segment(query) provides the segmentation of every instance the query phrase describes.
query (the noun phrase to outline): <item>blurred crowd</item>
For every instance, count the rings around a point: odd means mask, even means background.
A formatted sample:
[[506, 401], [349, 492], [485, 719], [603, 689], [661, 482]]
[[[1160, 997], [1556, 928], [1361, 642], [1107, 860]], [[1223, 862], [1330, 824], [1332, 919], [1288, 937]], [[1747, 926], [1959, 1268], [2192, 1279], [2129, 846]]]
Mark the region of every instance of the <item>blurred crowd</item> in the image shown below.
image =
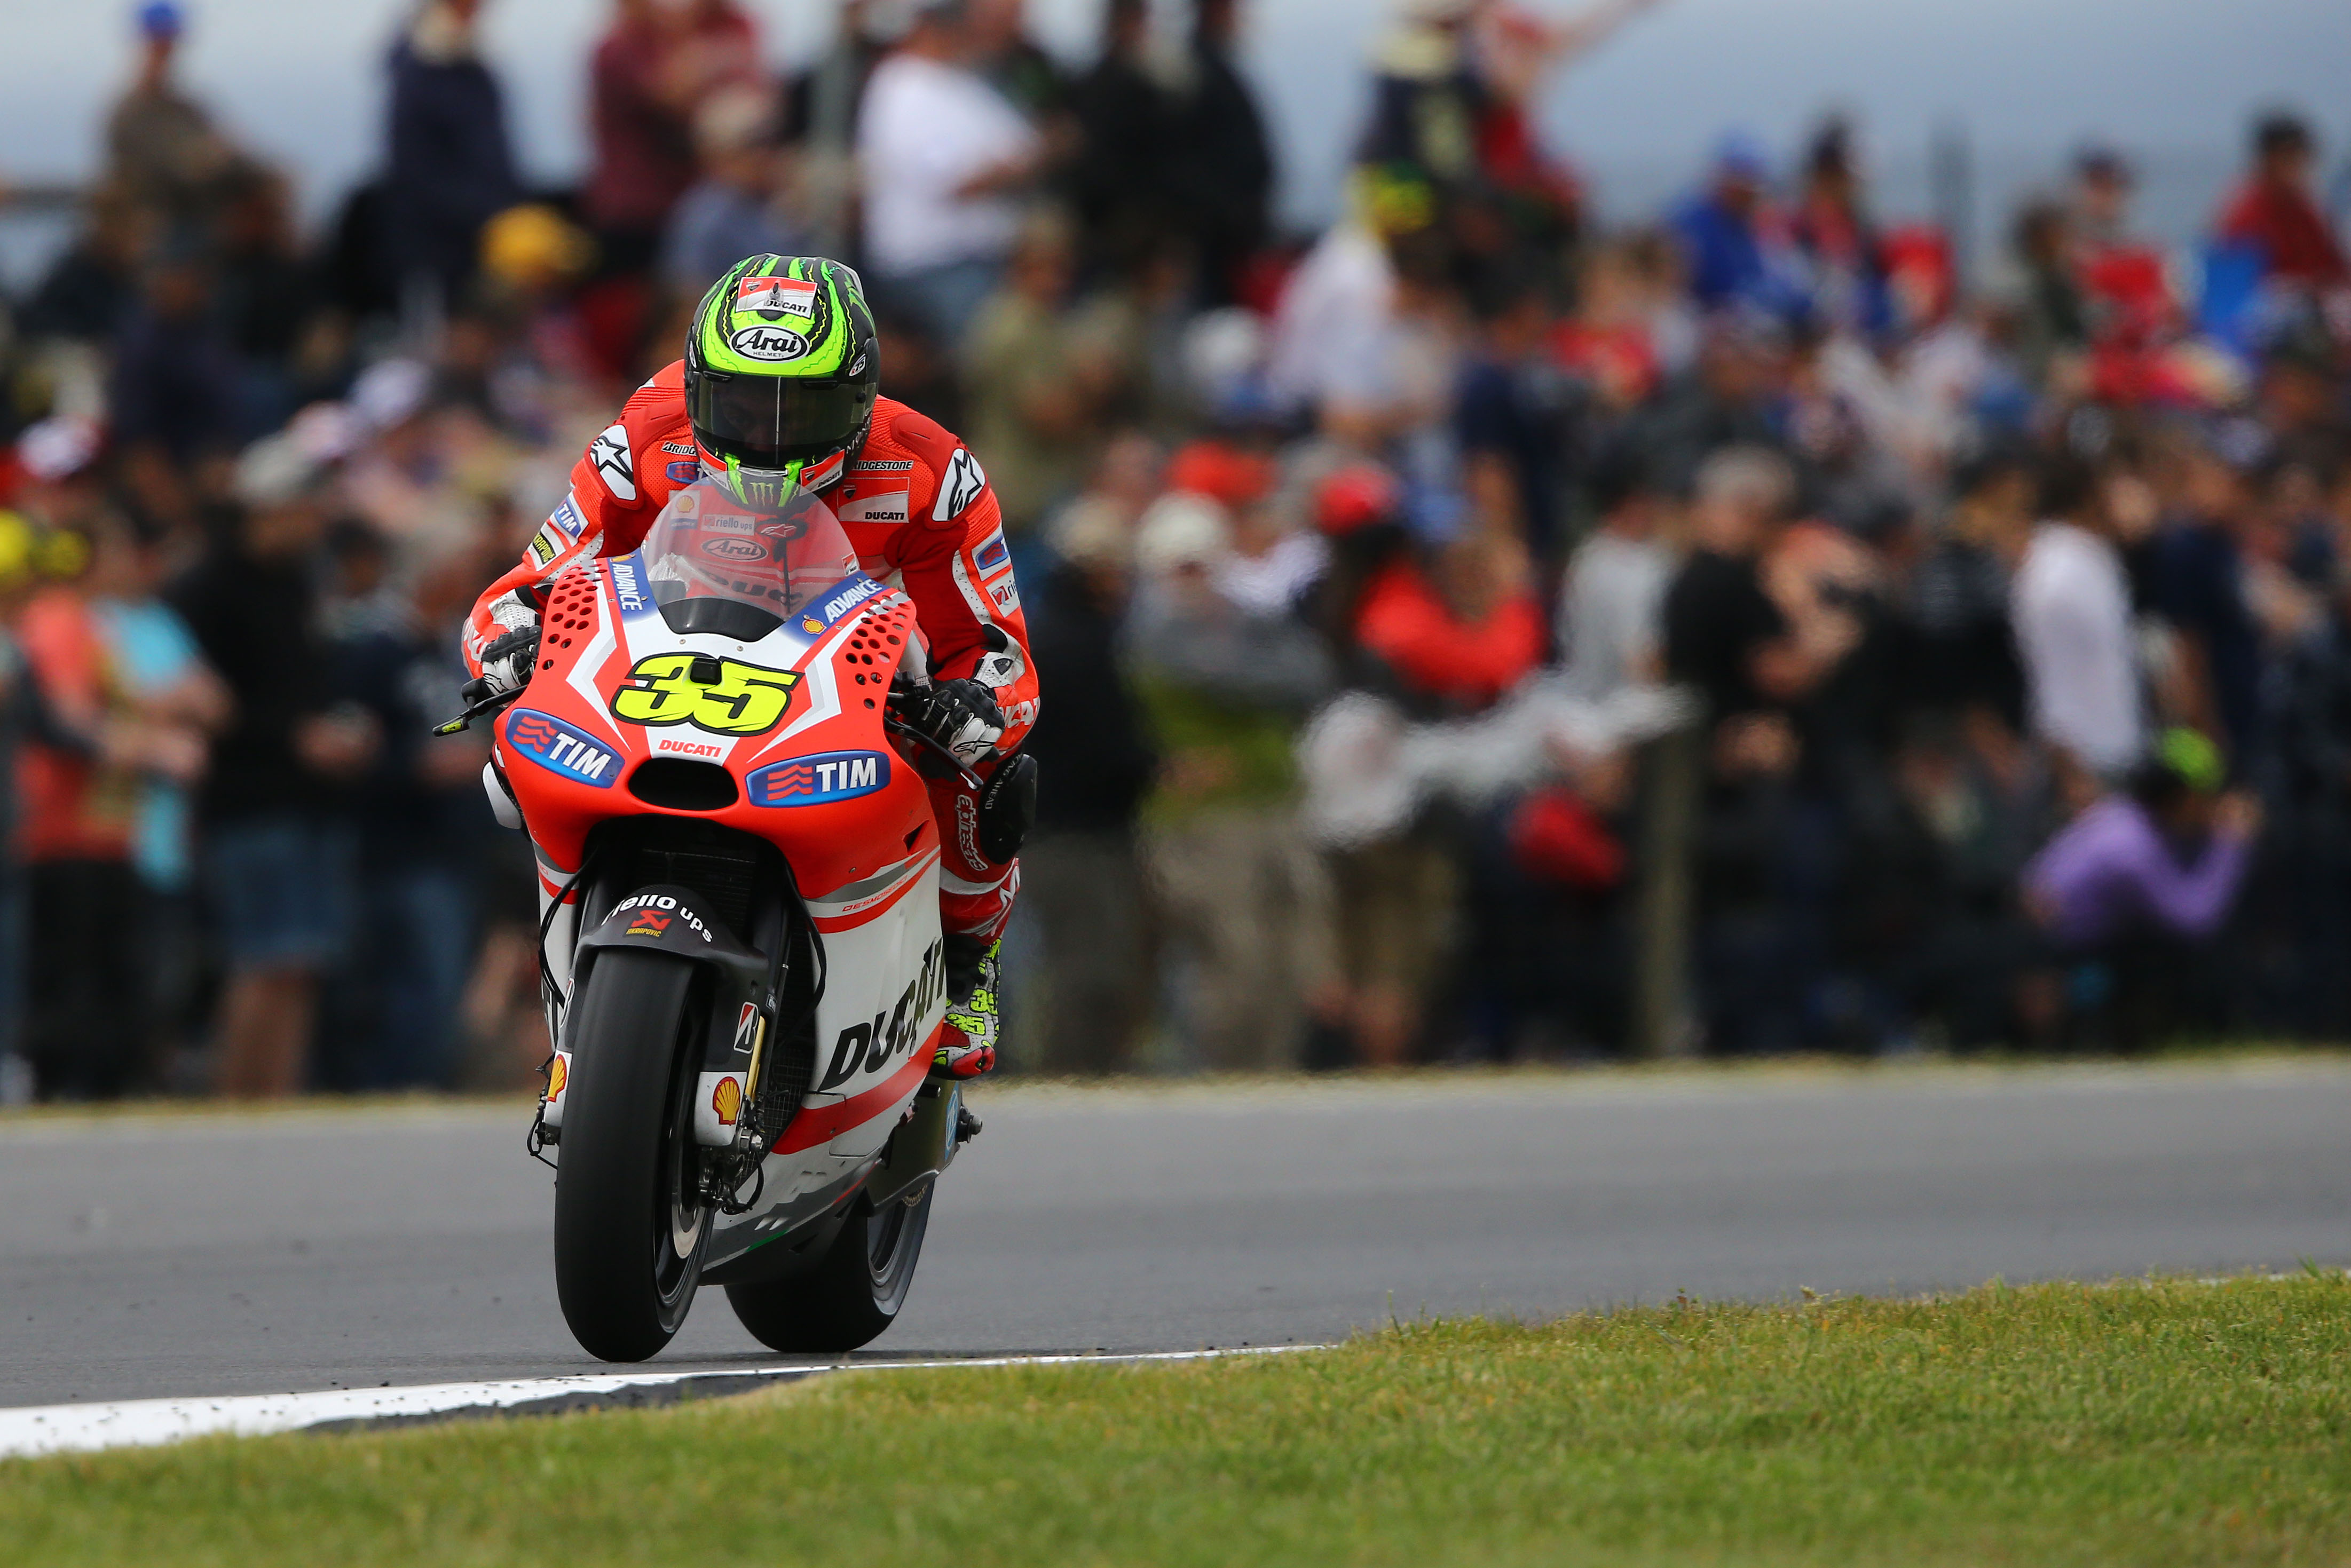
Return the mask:
[[1984, 257], [1874, 210], [1858, 128], [1831, 118], [1792, 150], [1729, 131], [1671, 210], [1612, 230], [1535, 113], [1557, 75], [1642, 8], [1622, 0], [1561, 20], [1510, 0], [1402, 0], [1380, 44], [1338, 219], [1306, 236], [1274, 223], [1278, 153], [1238, 53], [1241, 0], [1105, 0], [1091, 58], [1040, 48], [1017, 0], [849, 0], [822, 54], [783, 72], [733, 0], [619, 0], [587, 61], [592, 157], [576, 189], [534, 189], [518, 171], [475, 0], [426, 0], [390, 39], [378, 168], [306, 234], [287, 178], [176, 78], [187, 11], [162, 0], [134, 13], [134, 61], [75, 241], [8, 310], [0, 423], [0, 1096], [516, 1085], [542, 1057], [528, 846], [489, 818], [479, 739], [424, 740], [455, 702], [458, 618], [563, 494], [569, 463], [632, 386], [674, 358], [701, 290], [747, 253], [833, 254], [862, 269], [883, 331], [883, 387], [967, 438], [1000, 496], [1042, 676], [1040, 820], [1008, 952], [1008, 1062], [1029, 1071], [1249, 1070], [1698, 1051], [2139, 1048], [2184, 1033], [2345, 1038], [2351, 991], [2351, 282], [2308, 122], [2265, 114], [2198, 245], [2166, 250], [2134, 229], [2129, 151], [2085, 145]]

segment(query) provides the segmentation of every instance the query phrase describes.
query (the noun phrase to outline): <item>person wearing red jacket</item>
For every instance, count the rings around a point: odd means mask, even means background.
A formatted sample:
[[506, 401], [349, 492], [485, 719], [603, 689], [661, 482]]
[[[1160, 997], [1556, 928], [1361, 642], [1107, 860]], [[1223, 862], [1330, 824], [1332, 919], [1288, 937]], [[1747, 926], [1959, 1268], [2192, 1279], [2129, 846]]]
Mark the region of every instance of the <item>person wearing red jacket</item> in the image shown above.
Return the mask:
[[2254, 165], [2248, 179], [2229, 202], [2219, 224], [2222, 240], [2260, 247], [2266, 275], [2314, 289], [2333, 288], [2351, 281], [2351, 269], [2324, 213], [2311, 193], [2308, 183], [2315, 150], [2308, 126], [2294, 116], [2282, 114], [2264, 118], [2254, 130]]
[[[573, 467], [569, 493], [530, 542], [521, 560], [480, 596], [463, 639], [467, 666], [497, 691], [528, 682], [544, 586], [575, 562], [634, 551], [674, 493], [707, 477], [749, 505], [777, 505], [801, 488], [820, 494], [840, 520], [866, 572], [910, 595], [927, 649], [929, 677], [904, 716], [990, 784], [1016, 794], [1025, 774], [998, 766], [1017, 751], [1038, 714], [1038, 686], [998, 503], [974, 454], [936, 422], [879, 393], [876, 333], [857, 273], [834, 260], [761, 254], [738, 263], [705, 296], [689, 329], [685, 355], [642, 386]], [[998, 801], [952, 778], [932, 783], [933, 806], [942, 825], [942, 909], [952, 1005], [936, 1069], [952, 1076], [972, 1077], [994, 1065], [996, 948], [1019, 888], [1018, 861], [991, 862], [968, 827], [986, 811], [1022, 815], [1023, 800]]]

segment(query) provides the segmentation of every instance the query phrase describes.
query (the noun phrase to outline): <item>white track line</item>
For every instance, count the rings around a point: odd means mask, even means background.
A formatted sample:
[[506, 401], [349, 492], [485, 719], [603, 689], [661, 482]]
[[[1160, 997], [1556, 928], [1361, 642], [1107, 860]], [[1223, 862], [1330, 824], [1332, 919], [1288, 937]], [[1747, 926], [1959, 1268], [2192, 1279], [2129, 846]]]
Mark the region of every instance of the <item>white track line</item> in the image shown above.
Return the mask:
[[556, 1413], [565, 1410], [664, 1403], [677, 1399], [746, 1392], [760, 1386], [834, 1372], [1140, 1363], [1194, 1360], [1331, 1348], [1323, 1345], [1132, 1354], [1035, 1355], [907, 1361], [867, 1361], [656, 1373], [591, 1375], [258, 1396], [153, 1399], [0, 1409], [0, 1459], [164, 1444], [210, 1435], [256, 1436], [322, 1428], [344, 1429], [478, 1415]]

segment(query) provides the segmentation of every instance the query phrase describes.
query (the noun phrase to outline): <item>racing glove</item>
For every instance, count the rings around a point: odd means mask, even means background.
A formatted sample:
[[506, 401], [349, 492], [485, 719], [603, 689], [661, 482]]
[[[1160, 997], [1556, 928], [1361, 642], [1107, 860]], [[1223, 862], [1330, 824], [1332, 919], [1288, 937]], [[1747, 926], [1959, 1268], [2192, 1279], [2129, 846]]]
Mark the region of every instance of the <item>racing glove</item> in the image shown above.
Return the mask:
[[528, 684], [537, 658], [539, 639], [540, 608], [535, 601], [518, 590], [502, 596], [489, 607], [492, 620], [504, 630], [482, 647], [479, 660], [485, 690], [483, 695], [517, 690]]
[[482, 675], [490, 693], [519, 690], [529, 683], [537, 659], [540, 639], [539, 629], [534, 626], [507, 631], [484, 647], [481, 657]]
[[984, 683], [965, 679], [939, 681], [908, 693], [900, 712], [905, 723], [953, 753], [967, 768], [987, 758], [1008, 726], [1007, 719]]

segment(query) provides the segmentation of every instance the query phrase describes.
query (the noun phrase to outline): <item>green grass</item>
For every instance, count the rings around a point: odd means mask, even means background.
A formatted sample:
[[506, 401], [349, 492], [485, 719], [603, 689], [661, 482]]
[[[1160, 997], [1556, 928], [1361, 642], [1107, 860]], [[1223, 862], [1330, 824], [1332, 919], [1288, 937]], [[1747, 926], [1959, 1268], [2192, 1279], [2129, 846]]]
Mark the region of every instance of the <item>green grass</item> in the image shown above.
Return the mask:
[[1776, 1308], [1678, 1303], [1525, 1326], [1472, 1321], [1406, 1325], [1325, 1352], [1162, 1366], [924, 1371], [844, 1376], [721, 1403], [353, 1435], [207, 1440], [173, 1448], [0, 1464], [0, 1555], [12, 1564], [557, 1563], [1114, 1564], [2123, 1563], [2351, 1563], [2351, 1282], [2314, 1273], [2283, 1280], [1998, 1288], [1931, 1302], [1834, 1301]]

